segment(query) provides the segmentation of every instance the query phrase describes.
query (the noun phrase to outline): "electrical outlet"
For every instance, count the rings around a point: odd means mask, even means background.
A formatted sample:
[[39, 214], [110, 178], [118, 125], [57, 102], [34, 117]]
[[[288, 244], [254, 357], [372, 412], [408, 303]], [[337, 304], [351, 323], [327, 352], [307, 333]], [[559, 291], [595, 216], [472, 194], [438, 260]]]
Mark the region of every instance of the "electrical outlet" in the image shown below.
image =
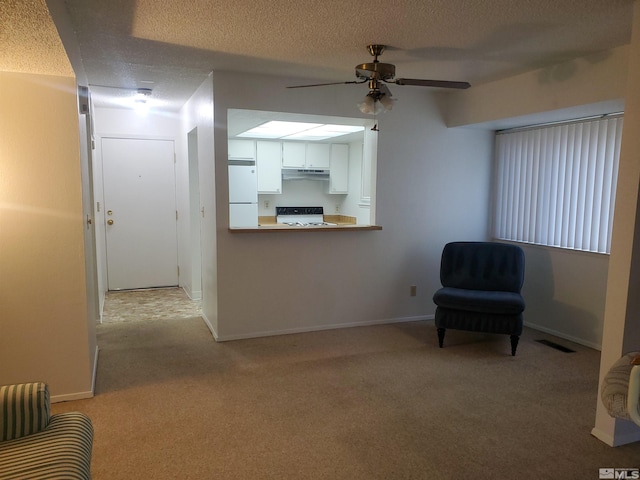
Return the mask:
[[412, 296], [412, 297], [417, 295], [417, 286], [413, 285], [411, 285], [410, 288], [410, 296]]
[[340, 211], [340, 207], [341, 206], [337, 205], [335, 207], [335, 213], [339, 213]]
[[264, 202], [264, 206], [267, 210], [269, 208], [269, 204], [270, 204], [268, 200], [265, 200]]

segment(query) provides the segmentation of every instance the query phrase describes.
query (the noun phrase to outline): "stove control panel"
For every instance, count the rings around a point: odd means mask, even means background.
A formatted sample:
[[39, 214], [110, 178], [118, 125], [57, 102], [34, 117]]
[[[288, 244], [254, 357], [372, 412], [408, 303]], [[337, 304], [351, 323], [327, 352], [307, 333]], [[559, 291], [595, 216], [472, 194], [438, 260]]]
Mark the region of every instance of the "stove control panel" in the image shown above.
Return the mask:
[[276, 216], [287, 215], [324, 215], [323, 207], [280, 207], [276, 206]]

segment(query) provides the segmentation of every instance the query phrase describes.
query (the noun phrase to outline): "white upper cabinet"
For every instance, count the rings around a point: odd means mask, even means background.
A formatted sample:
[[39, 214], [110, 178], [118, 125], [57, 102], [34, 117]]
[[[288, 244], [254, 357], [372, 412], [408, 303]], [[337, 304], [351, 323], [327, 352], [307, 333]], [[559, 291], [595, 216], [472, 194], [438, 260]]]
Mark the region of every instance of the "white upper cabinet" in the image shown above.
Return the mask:
[[283, 142], [283, 151], [282, 164], [283, 168], [291, 168], [304, 169], [306, 166], [306, 144], [301, 142]]
[[236, 160], [256, 160], [256, 142], [252, 140], [244, 140], [230, 139], [228, 142], [228, 158]]
[[330, 168], [329, 185], [328, 194], [348, 194], [349, 154], [349, 146], [345, 144], [332, 144], [330, 151]]
[[306, 168], [315, 169], [330, 169], [330, 150], [331, 144], [308, 143], [306, 150]]
[[281, 171], [282, 159], [282, 144], [279, 142], [257, 141], [257, 160], [256, 158], [258, 194], [278, 194], [282, 193], [282, 175]]
[[330, 168], [330, 144], [293, 142], [283, 142], [283, 157], [282, 164], [283, 168], [304, 169], [326, 170]]

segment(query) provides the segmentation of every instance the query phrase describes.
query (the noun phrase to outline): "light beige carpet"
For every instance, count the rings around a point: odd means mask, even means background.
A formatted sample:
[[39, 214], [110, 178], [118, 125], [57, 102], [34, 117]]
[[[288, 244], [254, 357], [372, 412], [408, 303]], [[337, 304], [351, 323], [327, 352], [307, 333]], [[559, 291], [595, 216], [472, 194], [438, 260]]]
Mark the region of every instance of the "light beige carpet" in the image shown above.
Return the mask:
[[[200, 317], [178, 320], [164, 319], [104, 324], [97, 329], [100, 348], [96, 396], [92, 399], [53, 405], [54, 412], [80, 410], [91, 416], [96, 430], [92, 468], [94, 479], [436, 479], [598, 479], [598, 467], [640, 467], [640, 443], [612, 449], [590, 435], [595, 416], [599, 352], [526, 329], [515, 358], [510, 356], [508, 337], [448, 331], [444, 349], [437, 348], [437, 336], [432, 321], [337, 330], [221, 343], [215, 342]], [[563, 353], [534, 341], [546, 337], [577, 350], [573, 353]]]

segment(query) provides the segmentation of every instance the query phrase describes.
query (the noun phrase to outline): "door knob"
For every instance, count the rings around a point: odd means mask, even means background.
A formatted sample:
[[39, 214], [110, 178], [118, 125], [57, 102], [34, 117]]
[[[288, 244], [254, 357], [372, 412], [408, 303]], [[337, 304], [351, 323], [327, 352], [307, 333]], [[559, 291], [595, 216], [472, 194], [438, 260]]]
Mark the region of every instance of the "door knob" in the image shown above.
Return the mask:
[[115, 222], [111, 219], [110, 218], [107, 222], [108, 225], [113, 225], [114, 223]]

